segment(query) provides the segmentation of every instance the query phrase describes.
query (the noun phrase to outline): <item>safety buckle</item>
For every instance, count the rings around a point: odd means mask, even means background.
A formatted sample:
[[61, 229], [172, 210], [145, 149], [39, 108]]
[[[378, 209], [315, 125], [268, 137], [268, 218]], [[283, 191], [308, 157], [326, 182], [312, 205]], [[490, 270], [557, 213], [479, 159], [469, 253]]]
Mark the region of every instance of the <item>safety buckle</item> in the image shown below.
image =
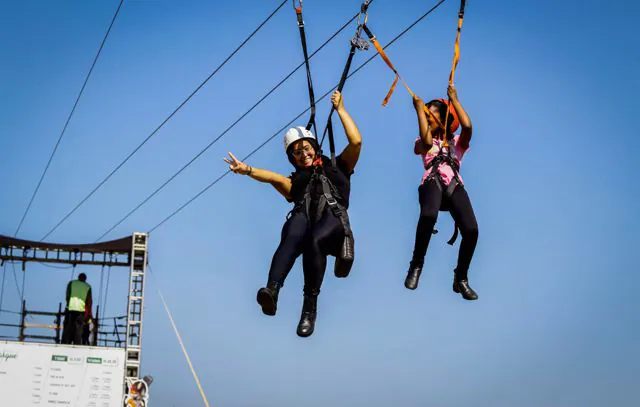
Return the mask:
[[336, 206], [338, 203], [336, 199], [333, 196], [329, 195], [330, 196], [325, 195], [327, 202], [331, 207]]

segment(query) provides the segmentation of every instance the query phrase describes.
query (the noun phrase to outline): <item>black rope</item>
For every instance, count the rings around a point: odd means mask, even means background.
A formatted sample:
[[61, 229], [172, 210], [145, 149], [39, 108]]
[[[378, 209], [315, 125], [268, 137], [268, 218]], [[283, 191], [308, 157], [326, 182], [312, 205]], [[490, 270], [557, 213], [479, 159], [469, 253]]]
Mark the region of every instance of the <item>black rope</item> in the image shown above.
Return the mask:
[[23, 303], [25, 294], [26, 273], [26, 270], [23, 270], [22, 286], [21, 295], [21, 303]]
[[[349, 54], [339, 83], [336, 91], [342, 92], [351, 67], [352, 61], [357, 49], [362, 50], [368, 50], [368, 42], [361, 40], [361, 35], [362, 29], [367, 20], [366, 16], [368, 11], [369, 4], [373, 1], [366, 0], [361, 6], [361, 10], [358, 16], [358, 25], [355, 36], [351, 39], [350, 44], [351, 44]], [[335, 145], [332, 122], [332, 116], [335, 110], [335, 108], [332, 103], [328, 117], [324, 132], [320, 143], [320, 147], [322, 147], [325, 138], [328, 134], [329, 139], [330, 153], [332, 166], [336, 168]], [[365, 15], [364, 21], [360, 24], [360, 16]]]
[[15, 266], [15, 262], [12, 262], [12, 269], [14, 280], [16, 287], [18, 295], [18, 297], [21, 297], [21, 290], [18, 281]]
[[4, 262], [3, 267], [3, 273], [1, 286], [0, 293], [0, 311], [2, 308], [3, 300], [4, 296], [4, 292], [6, 273], [6, 262]]
[[42, 241], [50, 235], [74, 213], [118, 171], [127, 162], [182, 108], [235, 54], [275, 15], [288, 0], [284, 0], [256, 29], [218, 66], [192, 93], [149, 135], [120, 163], [84, 198], [47, 233], [41, 240]]
[[[335, 144], [332, 123], [332, 116], [336, 108], [332, 104], [320, 145], [321, 148], [325, 138], [328, 133], [329, 144], [330, 148], [331, 162], [333, 167], [337, 166], [336, 165], [335, 150]], [[342, 92], [356, 50], [356, 46], [352, 44], [350, 50], [348, 58], [339, 84], [337, 88], [338, 92]]]
[[74, 266], [71, 265], [63, 266], [48, 264], [44, 262], [38, 262], [37, 260], [37, 263], [41, 264], [41, 265], [49, 268], [60, 269], [68, 269]]
[[21, 312], [14, 311], [2, 309], [0, 309], [0, 313], [6, 313], [16, 315], [21, 315]]
[[102, 302], [103, 289], [104, 279], [104, 265], [102, 265], [100, 274], [100, 278], [99, 295], [97, 304], [100, 306]]
[[19, 224], [13, 236], [17, 236], [37, 194], [54, 156], [64, 135], [77, 106], [99, 57], [106, 41], [117, 17], [122, 6], [124, 0], [120, 0], [120, 2], [103, 39], [89, 71], [68, 117], [61, 133], [50, 156], [43, 172], [40, 178]]
[[305, 60], [305, 64], [310, 105], [311, 114], [306, 129], [310, 130], [312, 126], [316, 135], [317, 135], [317, 131], [315, 119], [316, 111], [316, 104], [310, 68], [306, 37], [302, 12], [302, 1], [299, 7], [295, 7], [295, 0], [294, 1], [294, 7], [296, 12], [302, 47]]
[[105, 289], [104, 299], [104, 303], [102, 309], [103, 314], [107, 315], [106, 314], [106, 308], [108, 300], [108, 294], [110, 279], [111, 269], [110, 265], [107, 270], [107, 277]]
[[[228, 170], [203, 189], [168, 216], [166, 217], [146, 233], [150, 234], [180, 212], [190, 204], [197, 199], [232, 171]], [[244, 161], [249, 158], [276, 137], [293, 123], [309, 111], [311, 108], [307, 108], [296, 116], [288, 123], [262, 143], [241, 160]], [[388, 48], [409, 31], [416, 25], [434, 11], [447, 0], [440, 0], [438, 3], [416, 20], [388, 43], [383, 49]], [[378, 52], [368, 59], [346, 77], [348, 79], [357, 73], [374, 59], [378, 54]], [[317, 100], [319, 101], [323, 99], [333, 92], [333, 88]]]

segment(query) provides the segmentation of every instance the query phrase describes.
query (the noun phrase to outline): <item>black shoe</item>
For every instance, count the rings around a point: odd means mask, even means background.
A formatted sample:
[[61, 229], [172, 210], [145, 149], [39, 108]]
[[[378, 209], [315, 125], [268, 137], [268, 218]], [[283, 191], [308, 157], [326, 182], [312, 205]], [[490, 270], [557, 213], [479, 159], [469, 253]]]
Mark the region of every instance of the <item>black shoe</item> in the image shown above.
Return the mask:
[[407, 289], [414, 290], [417, 288], [419, 279], [423, 268], [423, 264], [419, 263], [415, 263], [412, 261], [409, 268], [405, 282], [405, 286]]
[[306, 295], [305, 293], [304, 298], [302, 312], [301, 316], [300, 321], [297, 328], [297, 335], [301, 337], [307, 337], [311, 335], [314, 331], [315, 324], [317, 312], [317, 295]]
[[476, 292], [469, 286], [468, 280], [458, 280], [454, 278], [453, 287], [453, 292], [460, 293], [465, 300], [477, 300], [478, 296]]
[[257, 300], [258, 304], [262, 307], [262, 312], [266, 315], [272, 316], [276, 314], [277, 308], [277, 304], [279, 291], [281, 284], [277, 282], [269, 282], [266, 287], [259, 290], [257, 294]]

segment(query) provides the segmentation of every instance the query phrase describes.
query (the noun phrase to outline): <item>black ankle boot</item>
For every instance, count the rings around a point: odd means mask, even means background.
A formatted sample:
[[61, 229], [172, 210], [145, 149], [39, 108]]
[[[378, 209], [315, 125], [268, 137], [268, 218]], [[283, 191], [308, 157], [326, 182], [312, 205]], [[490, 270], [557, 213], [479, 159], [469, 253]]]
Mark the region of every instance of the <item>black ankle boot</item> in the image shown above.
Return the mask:
[[411, 260], [410, 265], [405, 282], [405, 286], [407, 289], [414, 290], [417, 288], [419, 279], [422, 271], [423, 265], [422, 263], [418, 263]]
[[303, 306], [300, 321], [297, 328], [297, 335], [301, 337], [307, 337], [311, 335], [314, 331], [315, 324], [317, 312], [317, 295], [309, 295], [305, 294], [304, 297]]
[[453, 288], [453, 292], [460, 293], [465, 300], [478, 300], [478, 295], [470, 286], [467, 279], [459, 279], [456, 277], [454, 277]]
[[277, 308], [277, 304], [279, 291], [281, 284], [277, 282], [269, 282], [266, 287], [259, 290], [257, 294], [257, 301], [262, 308], [262, 312], [266, 315], [272, 316], [276, 314]]

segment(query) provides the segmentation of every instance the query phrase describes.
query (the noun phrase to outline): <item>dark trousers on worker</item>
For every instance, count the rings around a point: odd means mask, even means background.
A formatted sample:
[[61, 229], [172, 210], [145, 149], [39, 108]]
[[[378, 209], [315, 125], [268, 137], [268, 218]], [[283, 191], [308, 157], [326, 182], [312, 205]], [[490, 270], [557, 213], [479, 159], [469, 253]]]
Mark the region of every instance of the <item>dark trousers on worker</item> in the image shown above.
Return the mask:
[[334, 216], [327, 206], [318, 222], [313, 222], [309, 220], [304, 210], [294, 210], [284, 225], [282, 230], [280, 243], [273, 257], [269, 273], [269, 281], [283, 284], [298, 257], [303, 254], [304, 293], [308, 295], [318, 295], [323, 281], [326, 268], [328, 255], [338, 256], [344, 239], [344, 229], [339, 219]]
[[63, 329], [62, 342], [64, 344], [84, 345], [83, 340], [85, 324], [85, 313], [77, 311], [66, 311]]
[[446, 196], [444, 192], [440, 190], [434, 180], [421, 185], [419, 188], [420, 216], [416, 231], [415, 243], [412, 261], [414, 265], [422, 265], [440, 211], [449, 211], [460, 231], [462, 238], [459, 250], [457, 266], [455, 272], [458, 280], [466, 280], [469, 268], [476, 246], [478, 238], [478, 226], [468, 194], [462, 185], [457, 186], [451, 197]]

